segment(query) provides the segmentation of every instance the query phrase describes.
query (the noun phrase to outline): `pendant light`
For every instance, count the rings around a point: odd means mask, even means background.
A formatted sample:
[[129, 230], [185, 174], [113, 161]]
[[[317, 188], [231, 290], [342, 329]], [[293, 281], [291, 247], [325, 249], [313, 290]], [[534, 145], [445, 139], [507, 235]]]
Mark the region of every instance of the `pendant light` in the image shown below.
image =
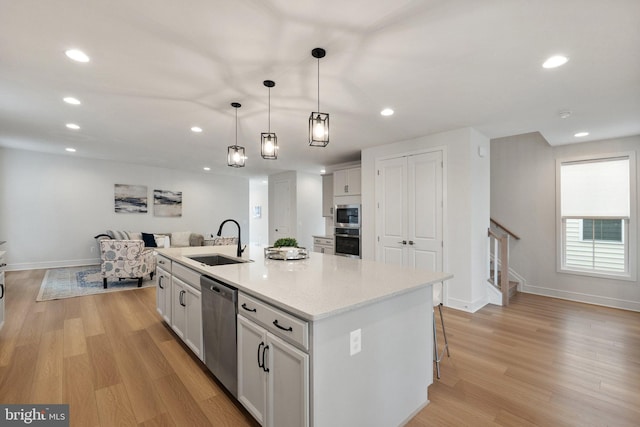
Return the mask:
[[241, 103], [234, 102], [230, 105], [235, 108], [235, 145], [228, 146], [228, 153], [227, 162], [228, 166], [237, 168], [245, 166], [245, 148], [237, 145], [237, 132], [238, 126], [237, 109], [241, 107]]
[[268, 129], [268, 133], [261, 133], [261, 154], [262, 158], [266, 159], [273, 160], [277, 159], [278, 149], [277, 141], [277, 137], [275, 133], [270, 133], [270, 89], [275, 86], [275, 82], [270, 80], [266, 80], [262, 83], [269, 89]]
[[318, 111], [312, 112], [309, 118], [309, 146], [325, 147], [329, 142], [329, 114], [320, 112], [320, 92], [319, 69], [319, 60], [326, 55], [326, 51], [321, 48], [314, 48], [312, 51], [312, 56], [318, 60]]

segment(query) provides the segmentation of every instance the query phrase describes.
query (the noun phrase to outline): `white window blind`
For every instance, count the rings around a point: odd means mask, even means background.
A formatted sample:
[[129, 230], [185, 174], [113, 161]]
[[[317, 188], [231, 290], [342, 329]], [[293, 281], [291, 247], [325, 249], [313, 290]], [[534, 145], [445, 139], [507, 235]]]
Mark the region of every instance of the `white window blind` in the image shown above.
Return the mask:
[[561, 163], [561, 217], [588, 218], [601, 217], [630, 218], [630, 191], [629, 158], [620, 158], [597, 161]]

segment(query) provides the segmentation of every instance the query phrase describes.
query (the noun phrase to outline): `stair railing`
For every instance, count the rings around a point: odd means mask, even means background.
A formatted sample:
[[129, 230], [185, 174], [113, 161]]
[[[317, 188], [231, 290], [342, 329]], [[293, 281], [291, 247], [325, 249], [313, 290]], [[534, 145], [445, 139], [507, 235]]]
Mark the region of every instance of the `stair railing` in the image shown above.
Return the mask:
[[502, 298], [502, 305], [507, 306], [509, 303], [509, 241], [510, 235], [506, 233], [499, 234], [488, 228], [488, 234], [490, 249], [489, 251], [488, 262], [489, 282], [493, 285], [501, 290]]

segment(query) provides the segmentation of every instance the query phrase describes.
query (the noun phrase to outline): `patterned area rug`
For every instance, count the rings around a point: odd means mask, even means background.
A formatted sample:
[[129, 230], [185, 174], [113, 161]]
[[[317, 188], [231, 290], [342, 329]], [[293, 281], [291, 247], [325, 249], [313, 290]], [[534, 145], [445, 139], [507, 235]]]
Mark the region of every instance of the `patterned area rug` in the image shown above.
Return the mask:
[[[44, 301], [111, 292], [117, 291], [137, 289], [137, 279], [109, 280], [107, 289], [103, 289], [103, 283], [100, 271], [100, 265], [93, 265], [89, 266], [61, 268], [47, 270], [38, 295], [35, 301]], [[147, 275], [141, 286], [144, 287], [154, 286], [154, 281], [149, 279]]]

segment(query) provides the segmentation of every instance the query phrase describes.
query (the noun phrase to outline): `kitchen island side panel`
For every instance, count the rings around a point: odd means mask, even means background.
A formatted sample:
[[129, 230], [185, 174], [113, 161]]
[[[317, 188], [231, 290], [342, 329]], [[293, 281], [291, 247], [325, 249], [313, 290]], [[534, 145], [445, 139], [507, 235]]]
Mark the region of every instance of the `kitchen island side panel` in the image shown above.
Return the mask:
[[[433, 381], [432, 285], [427, 285], [407, 293], [314, 322], [312, 337], [311, 411], [312, 427], [356, 426], [381, 427], [397, 426], [405, 423], [428, 403], [428, 387]], [[361, 352], [350, 356], [350, 332], [361, 328]]]

